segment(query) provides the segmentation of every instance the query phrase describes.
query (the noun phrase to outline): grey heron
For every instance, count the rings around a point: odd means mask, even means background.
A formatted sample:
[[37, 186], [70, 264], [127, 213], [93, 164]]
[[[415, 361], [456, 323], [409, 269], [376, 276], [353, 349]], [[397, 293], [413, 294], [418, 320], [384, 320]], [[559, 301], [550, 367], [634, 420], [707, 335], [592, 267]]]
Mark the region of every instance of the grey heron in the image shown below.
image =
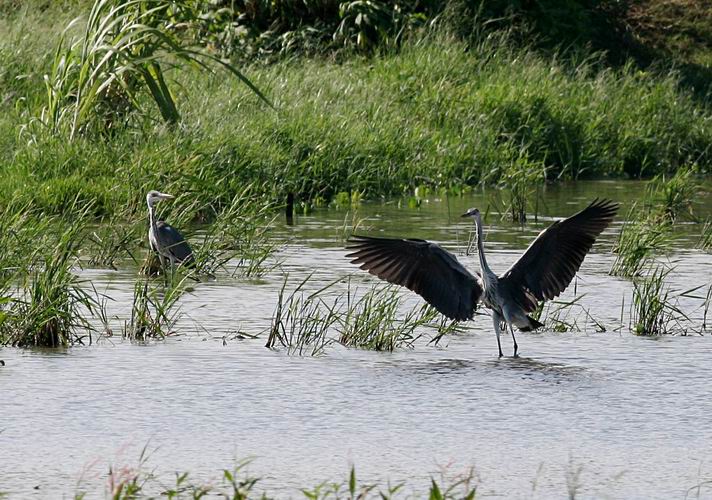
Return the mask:
[[478, 254], [481, 273], [472, 274], [459, 262], [455, 256], [438, 245], [424, 240], [351, 236], [347, 248], [355, 250], [346, 255], [354, 264], [383, 280], [406, 287], [420, 295], [441, 313], [451, 319], [462, 320], [472, 319], [479, 301], [491, 310], [499, 351], [499, 357], [503, 357], [500, 338], [503, 323], [511, 333], [514, 345], [514, 356], [517, 357], [518, 346], [514, 334], [514, 325], [521, 331], [530, 331], [544, 326], [530, 315], [537, 307], [539, 302], [556, 298], [569, 285], [598, 236], [612, 221], [618, 209], [618, 204], [611, 201], [596, 199], [584, 209], [569, 217], [555, 222], [542, 231], [515, 263], [499, 277], [488, 266], [484, 248], [481, 214], [477, 208], [470, 208], [462, 217], [472, 217], [476, 226]]
[[149, 219], [150, 223], [148, 236], [151, 248], [158, 254], [162, 264], [166, 261], [170, 261], [171, 265], [183, 265], [189, 267], [194, 266], [194, 256], [191, 248], [181, 233], [163, 220], [157, 220], [155, 213], [155, 204], [162, 200], [170, 200], [175, 198], [171, 195], [153, 190], [147, 193], [146, 199], [149, 211]]

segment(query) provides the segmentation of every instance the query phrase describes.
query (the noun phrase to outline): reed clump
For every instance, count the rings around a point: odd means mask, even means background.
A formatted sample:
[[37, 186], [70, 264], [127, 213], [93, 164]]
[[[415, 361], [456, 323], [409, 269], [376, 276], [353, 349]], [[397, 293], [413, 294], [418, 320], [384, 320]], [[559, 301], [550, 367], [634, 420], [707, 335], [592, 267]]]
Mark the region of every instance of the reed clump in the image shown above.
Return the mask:
[[682, 166], [672, 175], [667, 175], [663, 173], [657, 175], [649, 182], [647, 193], [648, 203], [652, 205], [652, 210], [662, 217], [674, 222], [681, 215], [694, 219], [692, 202], [700, 188], [696, 180], [697, 176], [697, 168], [688, 166]]
[[312, 293], [305, 295], [304, 288], [311, 277], [311, 274], [301, 282], [285, 297], [285, 293], [288, 282], [287, 275], [279, 292], [275, 311], [272, 317], [268, 339], [265, 346], [269, 348], [274, 348], [278, 346], [285, 347], [290, 354], [317, 356], [324, 353], [325, 348], [334, 341], [329, 337], [329, 330], [338, 322], [337, 298], [331, 306], [321, 299], [320, 294], [331, 287], [334, 283]]
[[699, 248], [705, 251], [712, 251], [712, 220], [707, 220], [704, 225], [701, 232], [700, 238], [697, 244], [698, 248]]
[[436, 340], [458, 329], [452, 322], [436, 321], [438, 312], [426, 304], [401, 313], [402, 301], [398, 291], [394, 286], [374, 287], [363, 293], [349, 283], [346, 291], [333, 295], [327, 300], [325, 292], [332, 289], [340, 280], [332, 282], [314, 292], [306, 293], [305, 288], [311, 276], [302, 281], [286, 296], [287, 277], [278, 296], [277, 304], [272, 319], [266, 347], [285, 347], [290, 354], [321, 355], [329, 345], [336, 342], [349, 347], [380, 351], [389, 351], [412, 346], [421, 335], [424, 328], [437, 330]]
[[211, 222], [195, 239], [199, 241], [195, 246], [196, 267], [201, 273], [212, 274], [221, 269], [227, 269], [231, 262], [235, 264], [231, 274], [250, 278], [261, 277], [272, 269], [268, 262], [281, 245], [270, 236], [274, 223], [277, 206], [261, 196], [253, 184], [248, 184], [234, 195], [219, 211], [211, 205], [208, 217]]
[[617, 276], [630, 277], [639, 276], [644, 269], [651, 263], [655, 256], [664, 252], [668, 249], [672, 239], [672, 223], [670, 219], [648, 214], [639, 211], [634, 206], [629, 212], [625, 222], [618, 236], [618, 240], [613, 250], [616, 255], [616, 259], [609, 274]]
[[181, 276], [172, 274], [164, 276], [165, 280], [162, 288], [152, 286], [151, 279], [144, 277], [137, 279], [134, 286], [134, 290], [131, 317], [124, 325], [123, 336], [133, 341], [144, 342], [153, 339], [161, 340], [174, 333], [174, 328], [180, 317], [179, 299], [186, 290], [186, 281], [189, 276]]
[[670, 289], [664, 281], [672, 269], [657, 267], [645, 277], [634, 281], [634, 286], [630, 330], [637, 335], [651, 336], [686, 332], [681, 322], [686, 316], [674, 302]]
[[94, 329], [86, 317], [96, 314], [100, 308], [96, 293], [91, 293], [85, 289], [85, 283], [75, 274], [74, 269], [79, 266], [78, 249], [81, 243], [82, 225], [80, 221], [66, 221], [66, 226], [52, 245], [41, 245], [25, 258], [23, 267], [19, 268], [4, 281], [5, 294], [0, 303], [0, 344], [22, 347], [64, 347], [92, 342]]
[[416, 331], [420, 328], [431, 325], [439, 314], [435, 309], [426, 304], [410, 310], [403, 316], [398, 315], [401, 305], [400, 293], [397, 288], [390, 286], [373, 288], [357, 298], [358, 290], [349, 288], [345, 295], [346, 304], [344, 309], [339, 316], [338, 333], [338, 341], [345, 346], [354, 347], [378, 351], [391, 351], [404, 347], [411, 347], [420, 336]]

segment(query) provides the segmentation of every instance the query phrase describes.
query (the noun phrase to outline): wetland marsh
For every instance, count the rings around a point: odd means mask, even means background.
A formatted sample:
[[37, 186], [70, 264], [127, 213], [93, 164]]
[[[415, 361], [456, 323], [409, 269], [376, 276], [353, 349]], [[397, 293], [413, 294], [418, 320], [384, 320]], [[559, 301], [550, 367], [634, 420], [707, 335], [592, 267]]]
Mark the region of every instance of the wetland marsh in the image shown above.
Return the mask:
[[[145, 468], [170, 482], [174, 471], [187, 471], [210, 484], [233, 460], [254, 457], [249, 469], [266, 491], [279, 497], [299, 495], [299, 489], [345, 476], [353, 463], [362, 482], [406, 482], [406, 488], [424, 489], [443, 467], [453, 476], [474, 467], [478, 496], [535, 497], [564, 496], [574, 480], [580, 496], [623, 498], [653, 496], [684, 497], [688, 489], [712, 479], [708, 388], [704, 376], [712, 350], [709, 333], [702, 331], [703, 299], [680, 297], [679, 304], [689, 317], [690, 331], [662, 337], [635, 336], [629, 330], [632, 281], [608, 275], [616, 256], [611, 253], [623, 221], [619, 217], [599, 240], [560, 302], [583, 296], [564, 317], [573, 331], [518, 334], [522, 358], [498, 358], [490, 318], [480, 314], [433, 345], [436, 328], [418, 327], [415, 340], [391, 353], [348, 348], [332, 341], [319, 356], [289, 354], [288, 349], [264, 347], [280, 289], [288, 273], [287, 291], [311, 274], [305, 290], [312, 292], [341, 279], [320, 295], [327, 304], [350, 286], [366, 291], [378, 281], [352, 267], [344, 256], [343, 225], [352, 213], [331, 208], [296, 217], [293, 227], [276, 220], [272, 237], [290, 242], [270, 257], [279, 265], [257, 280], [217, 273], [214, 279], [196, 282], [178, 299], [178, 319], [167, 339], [142, 343], [99, 335], [93, 346], [54, 350], [0, 349], [3, 404], [0, 439], [3, 451], [0, 490], [26, 498], [87, 491], [91, 497], [105, 491], [108, 466], [135, 466], [145, 445], [154, 450]], [[358, 205], [362, 233], [428, 238], [455, 252], [471, 270], [477, 269], [476, 256], [463, 256], [472, 226], [457, 216], [469, 206], [492, 207], [486, 221], [489, 264], [500, 272], [508, 267], [535, 234], [555, 216], [568, 215], [598, 195], [615, 199], [627, 206], [644, 194], [645, 182], [582, 182], [547, 187], [542, 193], [538, 221], [523, 226], [501, 219], [493, 208], [491, 193], [423, 199], [419, 208], [409, 208], [406, 200]], [[656, 257], [674, 266], [666, 281], [677, 292], [711, 284], [711, 255], [694, 248], [702, 223], [679, 223], [669, 255]], [[85, 268], [78, 273], [109, 299], [110, 322], [117, 332], [130, 315], [138, 268], [126, 259], [113, 270]], [[712, 199], [708, 191], [695, 200], [695, 213], [703, 218], [712, 214]], [[401, 293], [400, 314], [423, 303], [415, 294]], [[162, 277], [154, 277], [149, 286], [163, 287]]]

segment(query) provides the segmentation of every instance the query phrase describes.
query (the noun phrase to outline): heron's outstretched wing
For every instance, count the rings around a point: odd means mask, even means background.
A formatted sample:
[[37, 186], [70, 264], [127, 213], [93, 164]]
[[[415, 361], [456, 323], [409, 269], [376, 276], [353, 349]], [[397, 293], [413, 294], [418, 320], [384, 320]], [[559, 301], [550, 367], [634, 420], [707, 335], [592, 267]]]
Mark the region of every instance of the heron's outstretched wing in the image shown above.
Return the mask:
[[424, 240], [379, 238], [362, 236], [351, 236], [347, 248], [355, 250], [346, 257], [353, 258], [352, 263], [388, 282], [404, 286], [420, 295], [440, 312], [451, 319], [464, 320], [472, 317], [483, 290], [479, 277], [475, 277], [464, 268], [453, 255], [437, 245]]
[[155, 233], [155, 237], [159, 246], [166, 252], [170, 253], [177, 262], [185, 266], [190, 266], [194, 265], [194, 256], [191, 248], [181, 233], [166, 222], [162, 221], [158, 221], [156, 225], [157, 229]]
[[500, 285], [505, 286], [513, 293], [520, 292], [520, 305], [529, 313], [537, 306], [536, 301], [547, 300], [557, 297], [569, 285], [598, 236], [612, 221], [620, 205], [609, 200], [600, 200], [596, 199], [588, 207], [565, 219], [555, 222], [539, 234], [515, 264], [500, 277]]

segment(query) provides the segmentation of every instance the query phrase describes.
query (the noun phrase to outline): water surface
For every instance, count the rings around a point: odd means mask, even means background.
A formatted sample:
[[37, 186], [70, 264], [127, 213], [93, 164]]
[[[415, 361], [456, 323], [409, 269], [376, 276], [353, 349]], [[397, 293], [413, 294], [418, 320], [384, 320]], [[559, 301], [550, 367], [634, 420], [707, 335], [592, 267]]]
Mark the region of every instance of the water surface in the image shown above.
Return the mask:
[[[599, 333], [580, 310], [570, 312], [581, 332], [518, 334], [522, 358], [499, 358], [489, 316], [478, 316], [464, 333], [447, 337], [436, 347], [427, 343], [429, 331], [412, 348], [384, 354], [331, 345], [321, 357], [300, 357], [264, 348], [265, 334], [286, 272], [295, 283], [313, 271], [312, 289], [349, 274], [353, 283], [369, 288], [376, 280], [347, 263], [342, 237], [346, 211], [328, 210], [297, 218], [294, 227], [279, 227], [275, 234], [290, 241], [278, 255], [281, 266], [257, 282], [219, 275], [216, 280], [198, 283], [180, 301], [182, 317], [172, 338], [139, 346], [114, 336], [89, 347], [57, 351], [0, 348], [0, 431], [0, 490], [16, 498], [58, 498], [85, 489], [93, 498], [105, 492], [108, 467], [136, 466], [144, 446], [152, 450], [148, 468], [170, 479], [174, 471], [190, 471], [194, 479], [215, 480], [238, 459], [253, 457], [250, 473], [264, 478], [260, 485], [279, 497], [299, 497], [299, 489], [325, 481], [346, 479], [352, 463], [363, 481], [405, 481], [414, 488], [427, 484], [428, 477], [444, 470], [451, 477], [474, 466], [481, 496], [508, 498], [561, 498], [576, 486], [580, 497], [640, 498], [712, 498], [712, 488], [689, 489], [712, 479], [712, 406], [707, 375], [712, 354], [711, 337], [697, 335], [642, 338], [627, 333], [631, 283], [607, 275], [614, 258], [609, 253], [621, 220], [604, 234], [580, 270], [575, 287], [583, 305], [608, 331]], [[370, 234], [428, 238], [443, 244], [476, 270], [476, 257], [463, 255], [471, 225], [458, 217], [469, 206], [488, 207], [489, 197], [477, 194], [460, 198], [425, 200], [417, 210], [396, 202], [364, 204], [357, 213]], [[522, 228], [499, 219], [492, 205], [487, 222], [487, 248], [492, 269], [503, 272], [551, 218], [570, 214], [598, 195], [629, 203], [642, 193], [642, 184], [601, 182], [547, 188], [537, 220]], [[693, 249], [700, 225], [686, 224], [679, 227], [670, 286], [679, 291], [712, 282], [712, 257]], [[128, 264], [117, 271], [90, 268], [82, 273], [113, 300], [108, 306], [116, 327], [129, 316], [136, 270]], [[702, 324], [702, 310], [697, 299], [680, 301], [694, 324]], [[703, 216], [712, 214], [712, 201], [707, 196], [694, 208]], [[404, 310], [420, 304], [420, 298], [405, 293]], [[260, 335], [257, 339], [235, 339], [237, 331]], [[503, 349], [511, 355], [511, 338], [503, 337]], [[347, 286], [339, 282], [331, 292], [337, 294]], [[571, 286], [564, 298], [574, 297]]]

